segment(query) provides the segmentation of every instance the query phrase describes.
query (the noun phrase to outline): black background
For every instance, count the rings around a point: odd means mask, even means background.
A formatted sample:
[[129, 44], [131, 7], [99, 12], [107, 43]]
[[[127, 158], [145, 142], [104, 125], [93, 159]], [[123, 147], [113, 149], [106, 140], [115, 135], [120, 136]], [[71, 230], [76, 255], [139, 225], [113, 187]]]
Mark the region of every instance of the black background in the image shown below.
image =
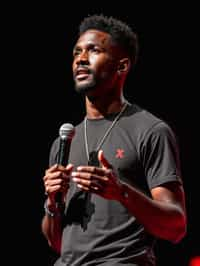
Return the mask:
[[130, 4], [125, 3], [115, 4], [110, 3], [110, 7], [102, 3], [81, 3], [70, 3], [70, 6], [58, 4], [13, 4], [7, 5], [2, 9], [3, 17], [2, 23], [3, 27], [2, 37], [3, 77], [2, 91], [6, 94], [6, 102], [2, 96], [2, 132], [6, 134], [2, 139], [2, 146], [7, 148], [1, 152], [7, 163], [1, 167], [5, 170], [2, 180], [8, 181], [2, 188], [2, 195], [6, 192], [7, 197], [3, 197], [2, 206], [5, 210], [2, 221], [6, 224], [2, 231], [5, 236], [2, 240], [8, 265], [49, 265], [54, 255], [50, 249], [41, 233], [40, 226], [43, 213], [43, 205], [44, 195], [42, 178], [47, 167], [50, 146], [53, 140], [58, 134], [59, 127], [64, 123], [78, 124], [84, 116], [84, 104], [81, 98], [74, 92], [71, 72], [72, 52], [73, 45], [76, 40], [76, 33], [81, 19], [89, 14], [98, 13], [115, 16], [127, 22], [138, 33], [140, 45], [140, 52], [137, 66], [128, 78], [125, 93], [127, 99], [136, 101], [140, 105], [164, 119], [173, 127], [179, 142], [188, 216], [188, 232], [185, 238], [178, 244], [174, 245], [160, 240], [160, 246], [155, 249], [158, 255], [158, 266], [166, 265], [177, 266], [187, 265], [191, 256], [200, 255], [199, 230], [199, 223], [198, 162], [198, 140], [197, 129], [199, 122], [198, 116], [197, 77], [197, 37], [198, 33], [196, 7], [192, 6], [165, 3], [154, 5], [143, 2], [139, 5], [134, 2]]

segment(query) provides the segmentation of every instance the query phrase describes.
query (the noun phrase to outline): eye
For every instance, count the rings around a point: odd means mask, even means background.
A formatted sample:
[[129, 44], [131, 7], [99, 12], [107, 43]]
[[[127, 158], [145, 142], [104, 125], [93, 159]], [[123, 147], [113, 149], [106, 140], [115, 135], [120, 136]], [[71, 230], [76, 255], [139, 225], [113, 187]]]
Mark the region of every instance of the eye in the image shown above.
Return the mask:
[[99, 53], [101, 52], [99, 48], [97, 47], [93, 47], [90, 49], [92, 52]]
[[79, 55], [80, 55], [81, 51], [81, 49], [75, 49], [73, 52], [73, 57], [75, 57]]
[[91, 44], [88, 48], [88, 52], [89, 51], [93, 53], [100, 53], [101, 51], [100, 47], [96, 45]]

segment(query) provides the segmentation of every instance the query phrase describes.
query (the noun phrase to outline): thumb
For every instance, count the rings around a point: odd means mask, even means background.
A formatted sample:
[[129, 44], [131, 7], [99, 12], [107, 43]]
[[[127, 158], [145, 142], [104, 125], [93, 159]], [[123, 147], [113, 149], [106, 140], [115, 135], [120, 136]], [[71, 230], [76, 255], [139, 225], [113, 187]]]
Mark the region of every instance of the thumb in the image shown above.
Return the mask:
[[102, 167], [105, 168], [110, 169], [108, 168], [112, 169], [112, 165], [108, 162], [103, 153], [103, 150], [99, 150], [98, 155], [98, 159]]

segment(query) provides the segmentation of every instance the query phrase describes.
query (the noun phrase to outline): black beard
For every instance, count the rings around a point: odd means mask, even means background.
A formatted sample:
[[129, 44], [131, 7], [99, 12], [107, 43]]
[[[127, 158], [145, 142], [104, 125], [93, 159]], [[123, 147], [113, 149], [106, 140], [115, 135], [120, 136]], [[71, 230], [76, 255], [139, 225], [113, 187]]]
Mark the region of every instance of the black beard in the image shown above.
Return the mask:
[[90, 91], [94, 90], [96, 86], [96, 82], [94, 79], [92, 82], [80, 85], [77, 85], [75, 82], [75, 88], [76, 92], [78, 92], [80, 94], [85, 94]]

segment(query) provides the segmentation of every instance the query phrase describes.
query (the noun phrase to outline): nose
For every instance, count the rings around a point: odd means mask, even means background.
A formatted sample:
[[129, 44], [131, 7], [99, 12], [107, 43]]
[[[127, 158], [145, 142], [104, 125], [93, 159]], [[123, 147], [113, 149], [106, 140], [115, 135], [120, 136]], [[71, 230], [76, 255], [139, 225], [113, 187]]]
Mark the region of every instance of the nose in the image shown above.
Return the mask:
[[79, 55], [76, 60], [76, 64], [80, 64], [78, 65], [82, 64], [85, 65], [83, 64], [88, 64], [89, 62], [88, 56], [88, 52], [86, 51], [82, 51]]

